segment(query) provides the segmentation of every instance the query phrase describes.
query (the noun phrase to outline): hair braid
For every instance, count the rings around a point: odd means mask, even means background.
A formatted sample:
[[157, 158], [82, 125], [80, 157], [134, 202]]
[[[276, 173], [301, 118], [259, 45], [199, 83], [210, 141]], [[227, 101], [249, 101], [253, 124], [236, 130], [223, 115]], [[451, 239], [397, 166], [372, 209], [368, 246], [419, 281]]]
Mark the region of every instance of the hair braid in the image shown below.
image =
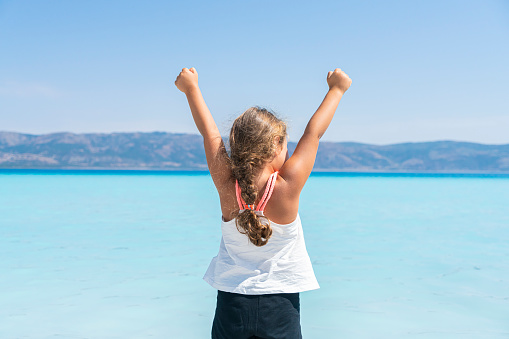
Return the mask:
[[[258, 189], [254, 182], [255, 178], [264, 165], [273, 158], [276, 148], [283, 143], [286, 137], [286, 124], [274, 116], [270, 111], [257, 107], [252, 107], [235, 120], [230, 133], [230, 146], [232, 174], [237, 181], [241, 190], [242, 199], [249, 205], [255, 204], [258, 196]], [[265, 245], [272, 234], [272, 230], [269, 219], [264, 216], [260, 216], [249, 208], [236, 215], [236, 225], [239, 232], [246, 234], [251, 242], [257, 246]], [[279, 137], [279, 145], [274, 144], [275, 137]]]

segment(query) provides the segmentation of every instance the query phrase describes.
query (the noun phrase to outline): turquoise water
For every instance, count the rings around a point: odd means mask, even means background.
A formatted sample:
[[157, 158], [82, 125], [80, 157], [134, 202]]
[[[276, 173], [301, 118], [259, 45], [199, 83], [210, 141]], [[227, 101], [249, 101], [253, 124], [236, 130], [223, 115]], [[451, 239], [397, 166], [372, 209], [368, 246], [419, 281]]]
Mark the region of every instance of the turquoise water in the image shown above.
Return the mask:
[[[0, 171], [0, 338], [208, 338], [214, 314], [216, 291], [201, 279], [211, 259], [217, 254], [220, 238], [220, 214], [217, 194], [209, 176], [202, 173], [187, 173], [32, 171]], [[509, 338], [509, 176], [435, 175], [345, 175], [319, 174], [310, 178], [302, 194], [300, 211], [307, 246], [321, 289], [301, 294], [301, 320], [304, 338]]]

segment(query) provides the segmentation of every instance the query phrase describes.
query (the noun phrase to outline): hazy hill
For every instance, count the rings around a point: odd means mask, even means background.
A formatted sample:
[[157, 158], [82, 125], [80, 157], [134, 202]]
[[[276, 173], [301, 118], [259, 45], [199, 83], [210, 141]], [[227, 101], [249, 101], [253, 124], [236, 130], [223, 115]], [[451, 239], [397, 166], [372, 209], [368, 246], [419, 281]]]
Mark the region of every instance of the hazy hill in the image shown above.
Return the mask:
[[[142, 133], [92, 133], [88, 134], [56, 133], [40, 135], [23, 134], [12, 132], [0, 132], [0, 168], [52, 168], [139, 169], [194, 170], [207, 170], [201, 135], [179, 134], [162, 132]], [[386, 145], [376, 145], [347, 142], [321, 142], [314, 169], [320, 171], [436, 172], [509, 172], [509, 145], [489, 145], [465, 142], [444, 141], [405, 143]], [[290, 153], [295, 149], [295, 143], [289, 143]]]

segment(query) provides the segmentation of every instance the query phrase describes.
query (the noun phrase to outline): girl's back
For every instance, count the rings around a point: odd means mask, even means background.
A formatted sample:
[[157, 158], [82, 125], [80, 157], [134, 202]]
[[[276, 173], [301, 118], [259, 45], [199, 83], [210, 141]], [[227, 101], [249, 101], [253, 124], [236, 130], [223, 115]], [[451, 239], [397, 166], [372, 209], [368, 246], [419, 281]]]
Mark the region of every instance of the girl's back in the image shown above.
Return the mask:
[[[216, 289], [227, 292], [254, 295], [281, 293], [296, 293], [319, 288], [305, 245], [302, 226], [299, 214], [289, 223], [279, 224], [271, 220], [271, 234], [270, 239], [264, 246], [257, 246], [249, 241], [248, 237], [239, 231], [234, 218], [228, 221], [223, 220], [221, 224], [222, 236], [218, 255], [213, 258], [203, 279]], [[270, 195], [270, 187], [267, 186], [264, 197], [269, 197], [268, 203], [273, 199]], [[264, 211], [256, 211], [260, 215], [264, 215]]]
[[[288, 189], [288, 185], [282, 176], [278, 173], [277, 179], [271, 197], [268, 201], [263, 214], [272, 222], [280, 224], [288, 224], [295, 220], [298, 212], [298, 197], [292, 199], [291, 194]], [[235, 181], [233, 178], [224, 185], [224, 189], [219, 192], [223, 220], [228, 221], [234, 219], [233, 215], [240, 210], [237, 203]], [[271, 174], [269, 173], [263, 173], [258, 179], [255, 184], [258, 189], [257, 196], [260, 198], [255, 203], [257, 206], [265, 191], [268, 180]], [[297, 204], [294, 203], [297, 199]]]

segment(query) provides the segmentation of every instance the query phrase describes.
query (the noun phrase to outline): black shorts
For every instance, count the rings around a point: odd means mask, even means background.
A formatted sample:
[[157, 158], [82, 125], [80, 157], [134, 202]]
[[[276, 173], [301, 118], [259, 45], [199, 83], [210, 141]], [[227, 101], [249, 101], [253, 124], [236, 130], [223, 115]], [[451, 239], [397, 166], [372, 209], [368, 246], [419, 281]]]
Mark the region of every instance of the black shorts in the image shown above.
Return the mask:
[[283, 338], [288, 339], [298, 339], [302, 338], [300, 322], [300, 302], [299, 293], [288, 293], [253, 295], [248, 295], [226, 292], [218, 290], [217, 303], [211, 334], [213, 339]]

